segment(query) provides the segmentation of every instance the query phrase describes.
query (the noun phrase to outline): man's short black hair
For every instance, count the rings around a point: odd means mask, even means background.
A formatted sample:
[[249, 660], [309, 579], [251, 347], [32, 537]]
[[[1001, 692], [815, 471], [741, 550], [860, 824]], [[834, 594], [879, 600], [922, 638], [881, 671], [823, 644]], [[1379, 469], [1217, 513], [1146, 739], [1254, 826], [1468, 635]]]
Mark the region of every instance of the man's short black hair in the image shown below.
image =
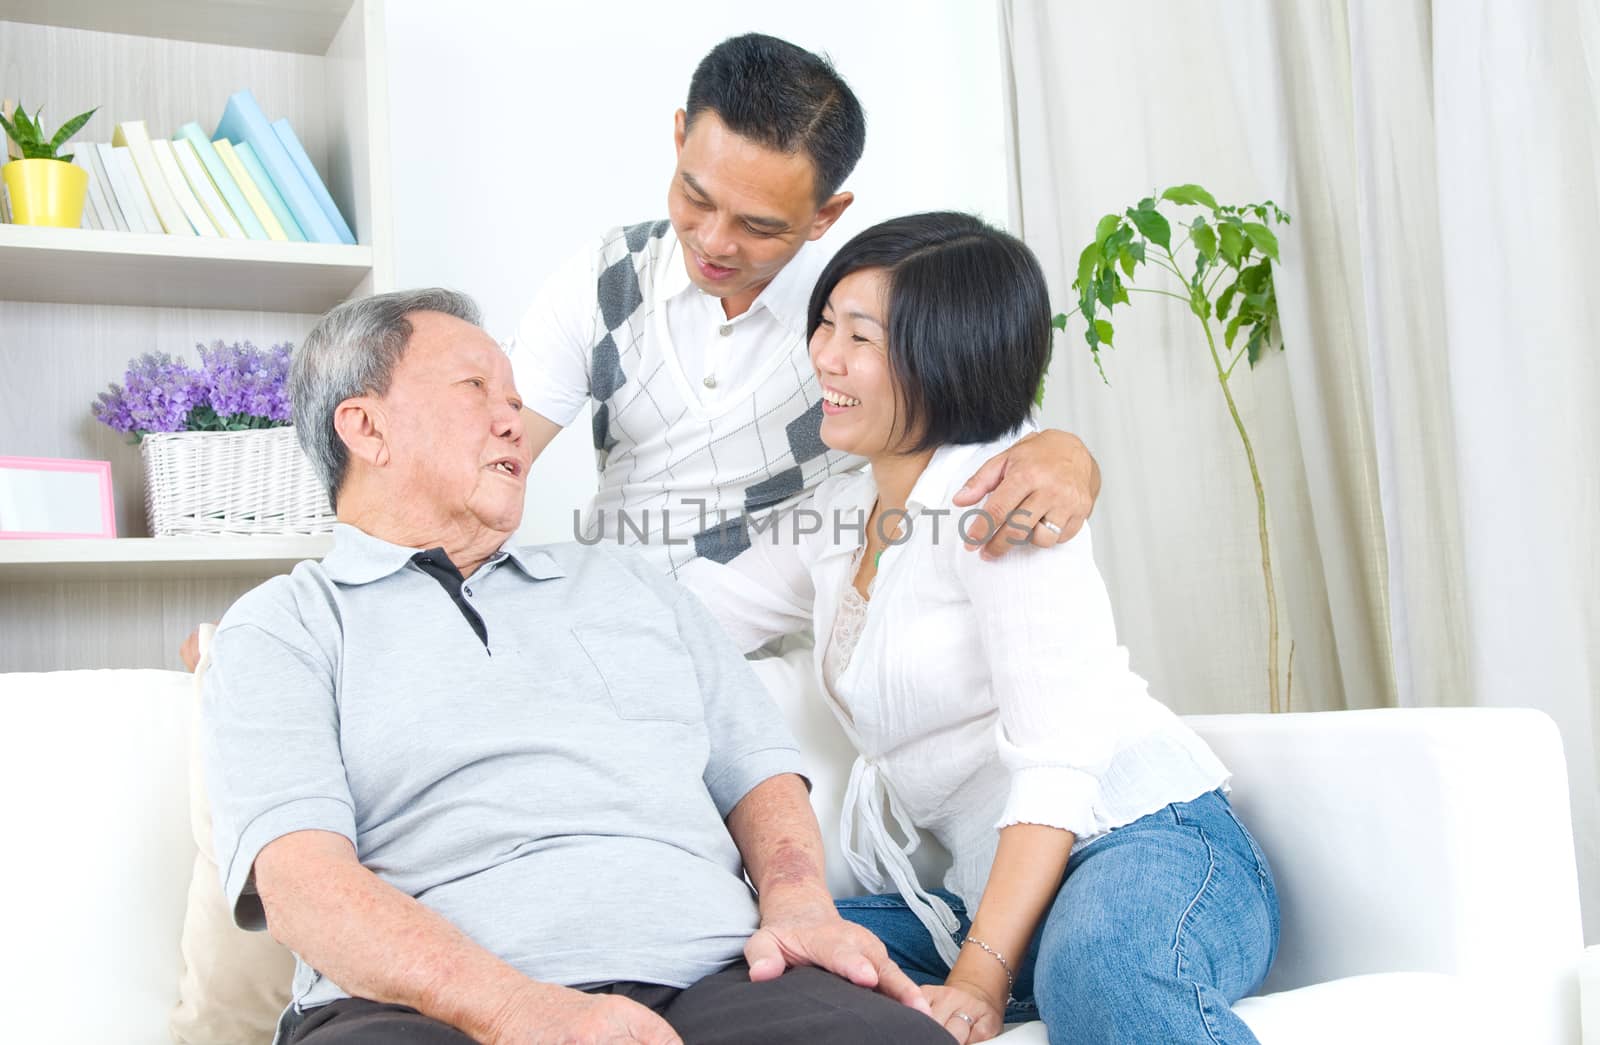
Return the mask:
[[915, 440], [905, 452], [918, 452], [949, 444], [985, 443], [1002, 437], [1028, 418], [1048, 362], [1053, 331], [1047, 284], [1036, 257], [1020, 240], [968, 214], [935, 212], [898, 217], [866, 229], [844, 245], [822, 271], [810, 300], [806, 335], [814, 335], [833, 290], [844, 277], [864, 269], [883, 268], [888, 281], [886, 331], [889, 368], [902, 398], [905, 416], [896, 423], [897, 434]]
[[701, 111], [713, 111], [732, 132], [783, 153], [805, 152], [814, 165], [818, 204], [835, 194], [857, 164], [864, 149], [865, 115], [856, 97], [827, 59], [775, 37], [752, 33], [724, 40], [703, 58], [692, 76], [686, 108], [686, 124], [690, 128]]

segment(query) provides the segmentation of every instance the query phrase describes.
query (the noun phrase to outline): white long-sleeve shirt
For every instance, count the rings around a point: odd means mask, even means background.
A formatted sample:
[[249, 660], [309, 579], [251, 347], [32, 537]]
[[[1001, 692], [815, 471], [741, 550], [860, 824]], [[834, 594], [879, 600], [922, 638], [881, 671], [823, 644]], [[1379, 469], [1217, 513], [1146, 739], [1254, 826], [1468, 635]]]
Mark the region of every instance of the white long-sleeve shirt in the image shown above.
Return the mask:
[[[999, 828], [1022, 822], [1073, 831], [1078, 846], [1174, 802], [1187, 801], [1226, 783], [1229, 773], [1199, 737], [1149, 694], [1117, 640], [1107, 591], [1094, 562], [1089, 527], [1053, 550], [1024, 546], [991, 563], [963, 546], [961, 516], [951, 499], [972, 472], [1015, 441], [1008, 436], [988, 445], [945, 446], [936, 452], [908, 498], [903, 541], [882, 554], [863, 632], [845, 671], [821, 691], [858, 750], [840, 826], [847, 859], [861, 884], [875, 892], [899, 890], [930, 931], [948, 961], [954, 961], [954, 915], [916, 879], [908, 857], [925, 829], [953, 854], [945, 885], [975, 912], [996, 851]], [[818, 679], [840, 600], [878, 492], [870, 471], [824, 480], [811, 500], [760, 535], [728, 565], [701, 559], [679, 573], [739, 645], [750, 651], [781, 635], [813, 628]]]

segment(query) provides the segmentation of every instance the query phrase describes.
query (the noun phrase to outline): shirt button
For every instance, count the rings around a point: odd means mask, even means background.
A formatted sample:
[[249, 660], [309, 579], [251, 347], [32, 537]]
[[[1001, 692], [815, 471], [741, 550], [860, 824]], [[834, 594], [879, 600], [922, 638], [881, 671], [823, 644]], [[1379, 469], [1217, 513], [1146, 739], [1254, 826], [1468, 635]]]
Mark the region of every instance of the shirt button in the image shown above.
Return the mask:
[[707, 375], [703, 380], [703, 386], [709, 389], [714, 389], [717, 385], [717, 381], [714, 375]]
[[464, 592], [467, 597], [471, 597], [473, 594], [473, 590], [469, 587], [464, 588]]
[[724, 324], [719, 327], [719, 334], [723, 337], [730, 336], [733, 331], [733, 324]]

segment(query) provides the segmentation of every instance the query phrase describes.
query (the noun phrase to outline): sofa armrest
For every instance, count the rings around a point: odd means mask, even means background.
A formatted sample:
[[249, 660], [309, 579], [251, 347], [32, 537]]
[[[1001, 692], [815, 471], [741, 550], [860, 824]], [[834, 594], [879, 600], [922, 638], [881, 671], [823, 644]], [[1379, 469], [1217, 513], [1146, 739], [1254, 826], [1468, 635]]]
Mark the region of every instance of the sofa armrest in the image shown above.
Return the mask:
[[1576, 869], [1565, 762], [1555, 724], [1543, 713], [1522, 709], [1448, 708], [1337, 712], [1320, 714], [1206, 716], [1187, 719], [1233, 772], [1233, 802], [1275, 868], [1282, 909], [1282, 944], [1265, 991], [1285, 990], [1352, 975], [1394, 971], [1424, 971], [1459, 975], [1524, 998], [1538, 1025], [1551, 1030], [1522, 1040], [1576, 1040], [1577, 1002], [1575, 969], [1582, 949]]

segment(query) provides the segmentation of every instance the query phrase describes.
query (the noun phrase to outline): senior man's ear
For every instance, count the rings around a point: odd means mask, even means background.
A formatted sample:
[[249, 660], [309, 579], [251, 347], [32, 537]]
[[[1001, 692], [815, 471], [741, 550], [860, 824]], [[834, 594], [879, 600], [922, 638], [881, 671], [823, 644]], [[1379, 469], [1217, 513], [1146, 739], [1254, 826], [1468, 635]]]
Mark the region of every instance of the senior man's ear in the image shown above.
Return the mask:
[[374, 467], [381, 467], [389, 461], [390, 452], [385, 436], [386, 420], [380, 405], [372, 398], [363, 396], [345, 400], [335, 409], [334, 422], [335, 430], [347, 447], [351, 457]]

